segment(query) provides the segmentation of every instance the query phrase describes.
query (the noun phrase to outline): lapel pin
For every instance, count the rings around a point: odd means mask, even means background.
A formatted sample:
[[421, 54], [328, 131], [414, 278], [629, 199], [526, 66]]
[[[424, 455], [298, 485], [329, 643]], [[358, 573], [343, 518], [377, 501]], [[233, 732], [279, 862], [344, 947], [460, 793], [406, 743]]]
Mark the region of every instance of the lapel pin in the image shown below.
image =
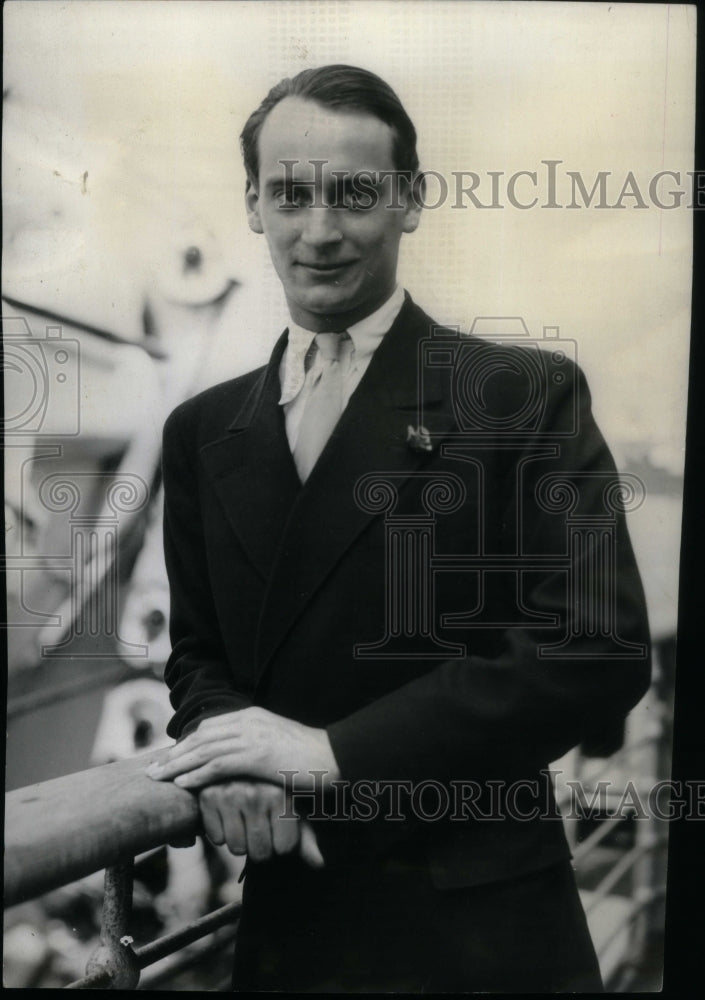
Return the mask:
[[408, 424], [407, 433], [407, 443], [412, 450], [422, 452], [429, 452], [433, 450], [433, 446], [429, 431], [421, 424], [417, 429]]

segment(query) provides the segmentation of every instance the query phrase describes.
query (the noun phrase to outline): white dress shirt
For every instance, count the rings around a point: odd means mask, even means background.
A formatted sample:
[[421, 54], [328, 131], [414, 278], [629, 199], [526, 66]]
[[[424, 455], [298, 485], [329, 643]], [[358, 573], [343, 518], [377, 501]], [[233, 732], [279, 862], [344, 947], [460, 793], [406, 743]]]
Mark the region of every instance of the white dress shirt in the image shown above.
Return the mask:
[[[302, 417], [311, 388], [318, 376], [321, 368], [321, 361], [315, 341], [316, 332], [307, 330], [292, 322], [289, 327], [288, 342], [281, 361], [279, 372], [281, 391], [279, 403], [284, 408], [287, 437], [291, 451], [295, 448]], [[367, 369], [375, 351], [394, 322], [404, 302], [404, 289], [398, 284], [391, 296], [376, 311], [346, 329], [354, 346], [346, 360], [342, 371], [343, 383], [343, 410]]]

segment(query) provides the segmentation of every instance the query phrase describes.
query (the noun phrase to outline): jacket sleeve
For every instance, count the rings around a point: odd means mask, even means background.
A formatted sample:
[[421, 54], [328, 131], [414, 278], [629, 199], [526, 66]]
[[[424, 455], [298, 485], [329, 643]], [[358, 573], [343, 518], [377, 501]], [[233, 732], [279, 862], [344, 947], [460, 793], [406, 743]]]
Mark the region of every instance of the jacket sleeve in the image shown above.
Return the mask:
[[[489, 776], [515, 773], [517, 766], [540, 769], [586, 738], [622, 720], [648, 688], [650, 676], [647, 617], [643, 592], [622, 509], [611, 514], [616, 541], [613, 560], [601, 559], [595, 543], [569, 552], [572, 570], [550, 568], [526, 574], [522, 583], [524, 603], [533, 610], [551, 614], [559, 624], [548, 628], [506, 627], [492, 656], [473, 655], [449, 660], [328, 727], [329, 738], [343, 777], [350, 781], [483, 779]], [[543, 422], [532, 442], [555, 441], [577, 421], [578, 434], [564, 434], [557, 459], [550, 463], [528, 461], [528, 447], [517, 454], [523, 470], [520, 491], [509, 485], [520, 481], [508, 475], [503, 501], [491, 514], [510, 524], [517, 520], [524, 550], [541, 555], [566, 553], [567, 513], [557, 514], [536, 500], [548, 469], [558, 473], [579, 500], [578, 514], [589, 519], [604, 519], [605, 483], [617, 477], [613, 460], [591, 413], [589, 390], [580, 369], [572, 365], [562, 390], [549, 392]], [[595, 603], [597, 621], [583, 629], [579, 622], [585, 613], [567, 579], [586, 581]], [[578, 633], [565, 655], [545, 649], [571, 631]], [[456, 630], [452, 637], [462, 640], [472, 634]], [[608, 586], [609, 563], [613, 569], [613, 590]]]
[[[178, 408], [166, 421], [163, 438], [164, 524], [164, 551], [170, 590], [170, 632], [172, 651], [165, 668], [165, 680], [170, 689], [171, 702], [176, 711], [167, 728], [168, 735], [178, 738], [195, 729], [204, 718], [244, 708], [252, 704], [248, 694], [236, 690], [218, 624], [207, 564], [195, 465], [197, 458], [195, 446], [188, 450], [180, 426], [182, 411]], [[193, 433], [193, 421], [188, 426]]]

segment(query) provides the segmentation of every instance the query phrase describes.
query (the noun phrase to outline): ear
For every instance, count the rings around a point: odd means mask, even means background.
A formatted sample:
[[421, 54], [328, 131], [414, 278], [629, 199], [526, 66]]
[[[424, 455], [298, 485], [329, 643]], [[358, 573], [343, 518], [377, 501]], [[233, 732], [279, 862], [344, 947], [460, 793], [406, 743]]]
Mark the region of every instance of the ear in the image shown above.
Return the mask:
[[263, 234], [264, 230], [262, 224], [259, 211], [259, 195], [257, 189], [249, 178], [246, 183], [245, 199], [248, 222], [250, 229], [257, 234]]
[[405, 194], [405, 211], [403, 229], [403, 233], [412, 233], [418, 228], [420, 221], [421, 213], [424, 203], [424, 199], [425, 179], [423, 174], [419, 173], [412, 180], [411, 184], [407, 186]]

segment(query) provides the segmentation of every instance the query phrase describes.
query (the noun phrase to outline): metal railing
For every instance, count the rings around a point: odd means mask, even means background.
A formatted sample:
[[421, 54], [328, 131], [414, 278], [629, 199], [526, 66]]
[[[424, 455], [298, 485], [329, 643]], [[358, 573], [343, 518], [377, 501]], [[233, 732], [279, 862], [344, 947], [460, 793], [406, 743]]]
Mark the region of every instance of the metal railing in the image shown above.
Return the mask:
[[88, 961], [85, 977], [69, 984], [68, 988], [136, 989], [143, 969], [201, 939], [211, 937], [206, 948], [225, 942], [216, 932], [239, 919], [240, 903], [230, 903], [179, 929], [140, 947], [134, 947], [129, 931], [133, 883], [133, 863], [135, 856], [169, 843], [182, 842], [195, 836], [200, 829], [198, 804], [192, 794], [171, 783], [154, 782], [144, 775], [145, 766], [158, 755], [152, 752], [136, 758], [91, 769], [10, 792], [6, 804], [5, 861], [5, 907], [13, 906], [105, 868], [105, 887], [99, 946]]
[[[235, 935], [227, 927], [238, 920], [240, 903], [228, 904], [148, 944], [134, 947], [130, 931], [134, 857], [163, 846], [191, 840], [200, 830], [199, 808], [193, 794], [169, 782], [154, 782], [144, 774], [146, 765], [160, 755], [153, 751], [131, 759], [91, 769], [10, 792], [6, 799], [5, 906], [13, 906], [105, 869], [104, 898], [99, 945], [87, 963], [86, 976], [69, 984], [68, 988], [136, 989], [143, 970], [169, 956], [176, 956], [167, 974], [189, 966], [200, 956], [187, 952], [175, 954], [200, 941], [202, 954], [224, 947]], [[656, 832], [648, 823], [637, 843], [606, 871], [586, 901], [586, 913], [598, 907], [617, 884], [665, 843], [665, 831]], [[614, 825], [608, 818], [573, 848], [574, 862], [579, 869], [608, 836]], [[663, 896], [662, 886], [636, 885], [626, 921], [630, 925]], [[156, 976], [163, 980], [165, 972], [155, 970]]]

